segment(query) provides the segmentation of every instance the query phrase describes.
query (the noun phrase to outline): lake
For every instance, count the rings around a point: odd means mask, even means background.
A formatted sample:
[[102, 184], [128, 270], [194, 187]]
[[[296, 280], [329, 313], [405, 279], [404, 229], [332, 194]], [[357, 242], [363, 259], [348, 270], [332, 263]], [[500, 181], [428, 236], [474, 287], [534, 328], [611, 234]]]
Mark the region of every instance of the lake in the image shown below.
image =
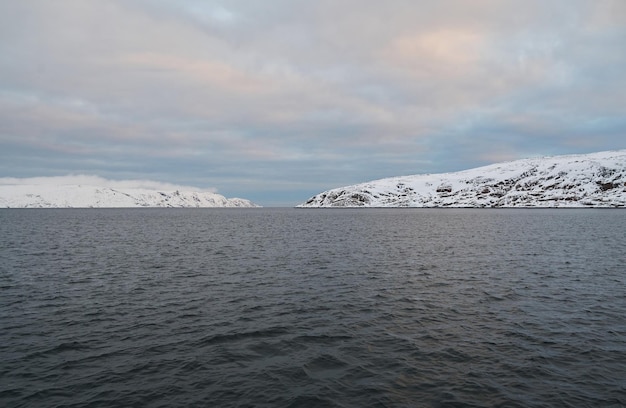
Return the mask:
[[173, 407], [180, 406], [261, 407], [622, 407], [626, 405], [626, 210], [457, 209], [266, 209], [0, 209], [0, 407]]

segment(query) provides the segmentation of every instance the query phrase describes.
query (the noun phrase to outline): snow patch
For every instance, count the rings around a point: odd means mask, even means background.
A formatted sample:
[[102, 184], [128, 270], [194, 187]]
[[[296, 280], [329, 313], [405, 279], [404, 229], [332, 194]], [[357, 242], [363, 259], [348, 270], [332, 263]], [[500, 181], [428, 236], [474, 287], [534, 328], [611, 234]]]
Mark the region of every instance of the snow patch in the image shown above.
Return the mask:
[[[259, 207], [248, 200], [237, 198], [227, 198], [222, 195], [209, 191], [185, 190], [180, 186], [164, 183], [145, 181], [112, 181], [93, 176], [72, 176], [64, 177], [22, 179], [6, 178], [0, 179], [0, 208], [120, 208], [143, 207]], [[71, 184], [79, 180], [82, 184]]]

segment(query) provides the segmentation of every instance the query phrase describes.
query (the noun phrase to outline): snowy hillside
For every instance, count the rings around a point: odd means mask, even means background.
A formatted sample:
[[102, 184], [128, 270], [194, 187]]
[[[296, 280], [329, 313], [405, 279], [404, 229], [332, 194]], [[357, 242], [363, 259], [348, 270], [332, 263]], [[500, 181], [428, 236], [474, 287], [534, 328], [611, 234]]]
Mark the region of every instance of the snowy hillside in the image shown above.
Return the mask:
[[453, 173], [418, 175], [383, 179], [326, 191], [316, 195], [297, 207], [626, 207], [626, 150], [621, 150], [579, 155], [573, 155], [526, 159], [496, 164]]
[[1, 184], [0, 189], [0, 208], [82, 208], [97, 207], [101, 208], [124, 207], [256, 207], [256, 205], [245, 199], [235, 198], [228, 199], [221, 195], [210, 192], [178, 191], [166, 191], [135, 188], [117, 188], [86, 185], [65, 185]]

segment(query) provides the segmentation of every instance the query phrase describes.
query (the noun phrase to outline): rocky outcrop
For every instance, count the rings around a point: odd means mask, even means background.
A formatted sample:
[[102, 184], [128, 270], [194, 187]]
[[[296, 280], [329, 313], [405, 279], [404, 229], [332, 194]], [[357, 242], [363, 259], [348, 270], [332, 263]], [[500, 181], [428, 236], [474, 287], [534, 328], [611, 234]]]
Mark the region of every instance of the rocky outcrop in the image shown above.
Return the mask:
[[496, 164], [454, 173], [418, 175], [383, 179], [326, 191], [312, 197], [297, 207], [626, 207], [626, 150], [581, 155], [558, 156], [520, 160]]

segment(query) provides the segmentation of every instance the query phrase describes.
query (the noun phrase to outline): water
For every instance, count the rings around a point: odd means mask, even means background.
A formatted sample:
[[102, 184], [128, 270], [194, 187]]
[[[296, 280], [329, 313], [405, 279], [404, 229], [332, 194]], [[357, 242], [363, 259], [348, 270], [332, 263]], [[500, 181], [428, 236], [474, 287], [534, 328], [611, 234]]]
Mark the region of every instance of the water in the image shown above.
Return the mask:
[[0, 210], [0, 407], [164, 407], [187, 406], [253, 407], [493, 407], [533, 407], [556, 406], [622, 407], [626, 405], [626, 212], [619, 210], [303, 210], [290, 209], [124, 210]]

